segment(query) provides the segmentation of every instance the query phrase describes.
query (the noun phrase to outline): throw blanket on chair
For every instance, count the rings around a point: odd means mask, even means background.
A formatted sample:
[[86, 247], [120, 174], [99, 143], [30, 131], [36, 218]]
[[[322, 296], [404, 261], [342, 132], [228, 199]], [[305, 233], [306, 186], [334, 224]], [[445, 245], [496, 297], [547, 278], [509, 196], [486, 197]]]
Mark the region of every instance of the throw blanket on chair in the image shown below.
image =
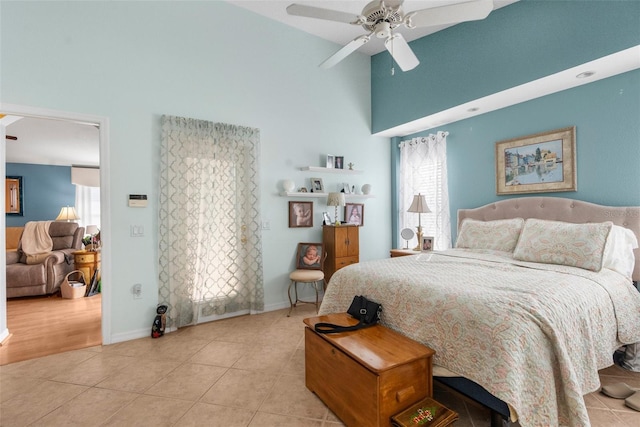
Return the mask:
[[25, 228], [21, 240], [21, 248], [27, 259], [27, 264], [35, 264], [40, 262], [46, 257], [47, 253], [52, 251], [53, 247], [53, 241], [49, 234], [50, 225], [52, 221], [30, 221], [25, 224]]

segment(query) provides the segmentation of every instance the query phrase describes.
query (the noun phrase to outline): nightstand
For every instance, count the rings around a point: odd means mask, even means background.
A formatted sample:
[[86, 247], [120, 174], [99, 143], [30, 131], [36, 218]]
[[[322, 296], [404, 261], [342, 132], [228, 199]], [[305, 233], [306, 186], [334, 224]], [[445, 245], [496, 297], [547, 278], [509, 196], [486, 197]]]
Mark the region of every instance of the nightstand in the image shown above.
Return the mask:
[[420, 254], [421, 252], [422, 251], [417, 251], [410, 249], [391, 249], [390, 252], [390, 257], [398, 257], [412, 255]]

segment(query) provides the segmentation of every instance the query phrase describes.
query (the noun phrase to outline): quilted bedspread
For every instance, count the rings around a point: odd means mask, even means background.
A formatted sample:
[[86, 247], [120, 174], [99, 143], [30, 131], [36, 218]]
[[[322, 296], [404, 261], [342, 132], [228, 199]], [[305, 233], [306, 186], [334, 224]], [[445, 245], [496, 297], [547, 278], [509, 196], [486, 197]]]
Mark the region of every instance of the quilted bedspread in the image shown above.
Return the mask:
[[434, 363], [474, 381], [505, 402], [515, 411], [522, 426], [589, 426], [589, 421], [583, 396], [600, 388], [598, 370], [613, 364], [612, 354], [620, 345], [640, 341], [640, 294], [627, 279], [613, 271], [604, 269], [598, 273], [572, 267], [514, 261], [509, 253], [455, 250], [363, 262], [341, 269], [332, 276], [320, 309], [320, 314], [346, 311], [355, 295], [363, 295], [383, 305], [382, 323], [436, 350]]

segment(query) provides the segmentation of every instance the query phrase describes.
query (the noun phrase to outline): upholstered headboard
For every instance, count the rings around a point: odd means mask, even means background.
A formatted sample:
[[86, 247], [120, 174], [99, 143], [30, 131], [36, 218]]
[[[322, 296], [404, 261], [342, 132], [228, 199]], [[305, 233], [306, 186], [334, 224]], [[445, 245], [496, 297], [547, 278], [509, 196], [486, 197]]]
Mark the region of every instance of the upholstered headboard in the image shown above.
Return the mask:
[[[524, 197], [503, 200], [473, 209], [458, 209], [458, 230], [462, 219], [469, 218], [485, 221], [520, 217], [525, 219], [532, 218], [561, 221], [575, 223], [596, 223], [610, 221], [614, 224], [630, 229], [636, 236], [640, 243], [640, 207], [617, 207], [605, 206], [577, 200], [557, 197]], [[640, 248], [634, 251], [636, 261], [633, 274], [633, 281], [640, 281]]]

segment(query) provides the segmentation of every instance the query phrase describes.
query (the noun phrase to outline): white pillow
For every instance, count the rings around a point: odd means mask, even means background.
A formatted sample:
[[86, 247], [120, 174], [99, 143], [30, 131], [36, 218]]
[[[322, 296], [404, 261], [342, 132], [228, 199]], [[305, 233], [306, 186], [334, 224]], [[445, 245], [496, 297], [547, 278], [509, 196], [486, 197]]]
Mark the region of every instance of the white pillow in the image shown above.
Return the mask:
[[603, 263], [603, 268], [607, 268], [618, 272], [631, 279], [634, 268], [635, 258], [633, 250], [638, 248], [638, 241], [634, 233], [630, 230], [621, 226], [613, 225], [604, 250]]
[[611, 222], [578, 224], [555, 221], [542, 220], [530, 218], [526, 220], [514, 253], [514, 258], [519, 260], [533, 262], [564, 265], [576, 267], [598, 272], [603, 266], [604, 247], [613, 224]]
[[509, 252], [513, 252], [524, 224], [524, 220], [521, 218], [487, 221], [481, 221], [467, 218], [462, 221], [457, 241], [456, 242], [456, 248], [479, 249], [488, 249]]

